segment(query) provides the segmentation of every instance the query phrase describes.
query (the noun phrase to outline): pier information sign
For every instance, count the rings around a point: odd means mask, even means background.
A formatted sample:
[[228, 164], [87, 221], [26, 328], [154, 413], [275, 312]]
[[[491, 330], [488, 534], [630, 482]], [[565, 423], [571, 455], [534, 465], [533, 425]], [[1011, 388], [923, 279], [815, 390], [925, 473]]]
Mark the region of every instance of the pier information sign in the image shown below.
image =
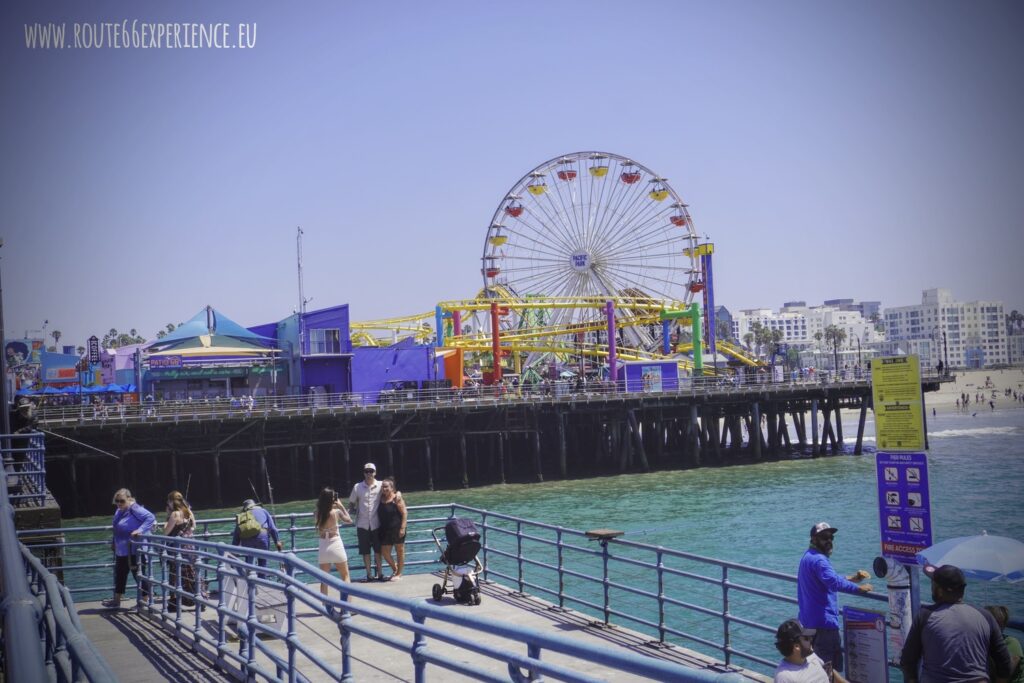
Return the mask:
[[844, 641], [846, 645], [847, 659], [845, 677], [851, 683], [879, 683], [888, 682], [887, 646], [885, 622], [885, 614], [843, 606]]
[[872, 361], [872, 386], [876, 431], [876, 442], [879, 449], [889, 451], [923, 451], [925, 447], [925, 436], [923, 416], [923, 405], [919, 359], [914, 355], [878, 358]]
[[896, 453], [879, 451], [876, 455], [876, 462], [882, 554], [907, 564], [917, 564], [916, 554], [933, 545], [927, 465], [927, 456], [923, 453]]

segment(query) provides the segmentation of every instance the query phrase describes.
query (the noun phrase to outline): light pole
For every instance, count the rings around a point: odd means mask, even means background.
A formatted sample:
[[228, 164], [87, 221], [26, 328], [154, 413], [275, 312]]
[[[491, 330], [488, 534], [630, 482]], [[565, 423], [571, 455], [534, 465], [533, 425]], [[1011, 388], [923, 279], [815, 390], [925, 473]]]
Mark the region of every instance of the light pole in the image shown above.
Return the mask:
[[944, 374], [948, 377], [949, 371], [948, 351], [946, 331], [943, 328], [942, 333], [943, 342], [944, 364], [945, 362], [944, 370]]
[[[0, 421], [0, 429], [3, 435], [10, 434], [10, 418], [7, 393], [7, 378], [6, 355], [6, 347], [0, 354], [0, 411], [2, 411], [2, 421]], [[2, 280], [0, 280], [0, 345], [5, 338], [4, 328], [2, 286]], [[0, 238], [0, 249], [3, 245], [3, 240]]]

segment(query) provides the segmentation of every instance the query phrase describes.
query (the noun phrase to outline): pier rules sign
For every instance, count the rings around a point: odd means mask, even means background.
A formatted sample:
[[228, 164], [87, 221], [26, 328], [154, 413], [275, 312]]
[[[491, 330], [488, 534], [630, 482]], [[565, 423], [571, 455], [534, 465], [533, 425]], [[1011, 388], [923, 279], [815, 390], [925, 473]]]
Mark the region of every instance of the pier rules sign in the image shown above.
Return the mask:
[[925, 447], [925, 435], [923, 419], [923, 405], [919, 359], [914, 355], [878, 358], [872, 361], [872, 386], [877, 448], [881, 451], [923, 451]]
[[876, 454], [877, 478], [882, 554], [904, 563], [917, 564], [916, 554], [933, 545], [928, 481], [927, 456], [923, 453], [894, 453], [881, 451]]

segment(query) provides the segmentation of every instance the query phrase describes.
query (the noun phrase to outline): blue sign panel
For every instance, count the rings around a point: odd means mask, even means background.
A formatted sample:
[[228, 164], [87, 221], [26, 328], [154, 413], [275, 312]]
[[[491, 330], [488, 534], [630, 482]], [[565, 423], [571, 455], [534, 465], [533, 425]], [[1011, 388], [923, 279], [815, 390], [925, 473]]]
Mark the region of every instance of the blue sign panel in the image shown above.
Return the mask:
[[901, 453], [877, 452], [876, 461], [882, 553], [904, 563], [916, 564], [915, 555], [933, 544], [927, 469], [927, 456], [923, 453]]

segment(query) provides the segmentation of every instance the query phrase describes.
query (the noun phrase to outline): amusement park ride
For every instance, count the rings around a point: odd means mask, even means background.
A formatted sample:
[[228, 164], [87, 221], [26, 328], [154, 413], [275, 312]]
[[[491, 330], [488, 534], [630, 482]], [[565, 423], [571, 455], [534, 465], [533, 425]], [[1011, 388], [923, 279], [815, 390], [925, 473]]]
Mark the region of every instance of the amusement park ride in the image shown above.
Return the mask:
[[[466, 367], [481, 365], [486, 381], [498, 381], [504, 372], [545, 374], [551, 367], [608, 368], [607, 376], [614, 380], [618, 361], [673, 360], [693, 375], [713, 371], [703, 364], [703, 350], [725, 354], [748, 366], [760, 364], [737, 347], [715, 338], [712, 243], [700, 241], [687, 206], [664, 177], [633, 160], [611, 153], [579, 152], [548, 160], [519, 179], [499, 203], [487, 230], [481, 259], [483, 287], [474, 299], [440, 302], [434, 312], [351, 324], [353, 345], [384, 346], [403, 336], [413, 336], [417, 341], [463, 350]], [[496, 370], [492, 365], [495, 355], [503, 359]]]

